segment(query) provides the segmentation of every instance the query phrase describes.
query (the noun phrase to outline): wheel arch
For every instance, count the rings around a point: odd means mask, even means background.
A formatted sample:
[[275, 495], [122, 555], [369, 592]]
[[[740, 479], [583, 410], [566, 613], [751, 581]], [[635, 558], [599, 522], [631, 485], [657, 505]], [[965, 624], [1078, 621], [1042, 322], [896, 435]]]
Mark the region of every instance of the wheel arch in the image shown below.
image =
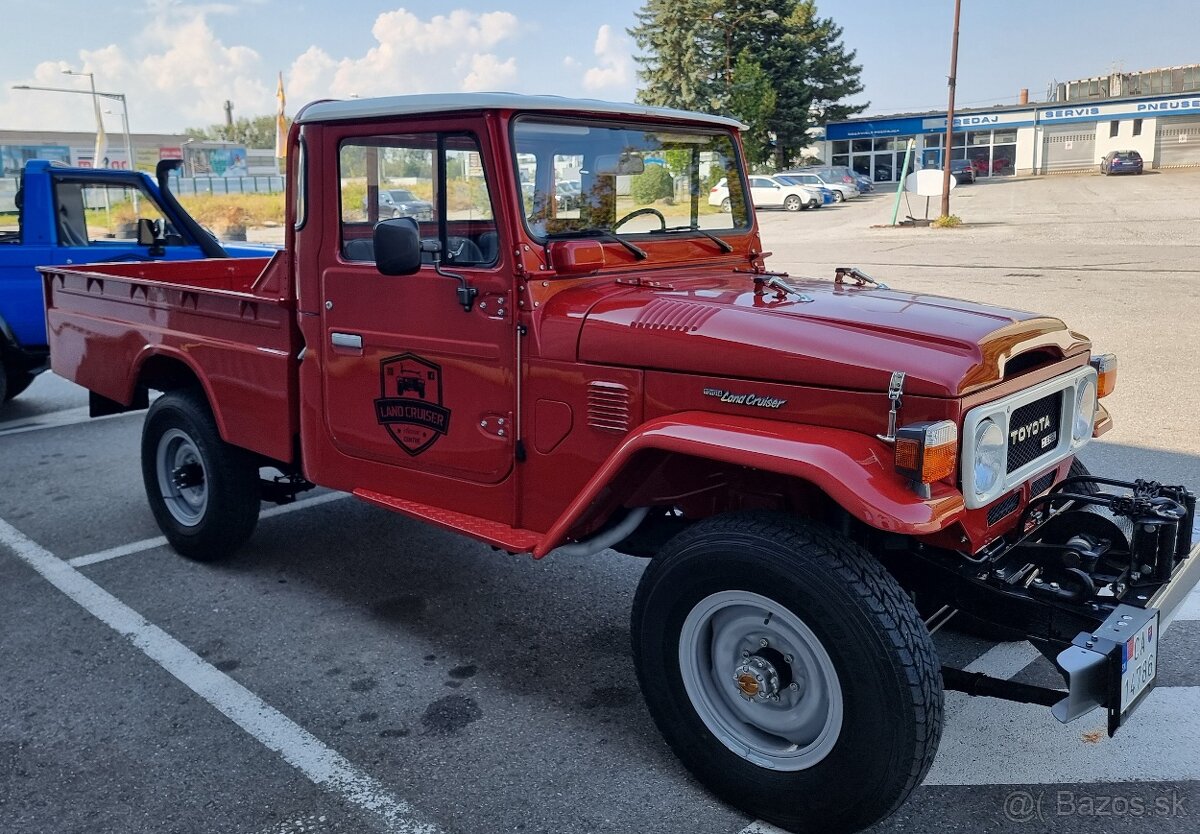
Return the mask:
[[811, 489], [868, 526], [888, 532], [919, 536], [942, 530], [965, 512], [962, 494], [946, 485], [934, 484], [932, 498], [922, 500], [893, 469], [891, 447], [874, 437], [842, 429], [785, 423], [752, 417], [689, 412], [648, 421], [625, 438], [550, 528], [533, 554], [539, 558], [567, 539], [568, 534], [590, 519], [602, 518], [623, 504], [634, 505], [630, 498], [645, 498], [646, 464], [687, 459], [743, 472], [762, 472]]

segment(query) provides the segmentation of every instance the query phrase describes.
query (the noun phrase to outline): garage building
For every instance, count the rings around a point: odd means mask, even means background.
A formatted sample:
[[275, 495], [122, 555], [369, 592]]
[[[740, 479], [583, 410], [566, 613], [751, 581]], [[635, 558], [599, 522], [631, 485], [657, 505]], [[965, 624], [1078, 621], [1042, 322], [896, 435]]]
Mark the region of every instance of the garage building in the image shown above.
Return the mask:
[[[1187, 92], [1097, 98], [1072, 95], [1064, 100], [961, 110], [955, 113], [952, 159], [972, 159], [980, 177], [1042, 174], [1096, 170], [1105, 154], [1113, 150], [1137, 150], [1150, 168], [1200, 166], [1200, 65], [1133, 74], [1135, 78], [1155, 73], [1176, 73], [1182, 80], [1175, 85]], [[946, 112], [930, 112], [859, 118], [825, 125], [824, 159], [835, 165], [847, 165], [879, 182], [898, 180], [908, 141], [913, 140], [916, 166], [941, 168]], [[1061, 92], [1089, 89], [1086, 81], [1055, 85]], [[1107, 94], [1109, 85], [1096, 86]]]

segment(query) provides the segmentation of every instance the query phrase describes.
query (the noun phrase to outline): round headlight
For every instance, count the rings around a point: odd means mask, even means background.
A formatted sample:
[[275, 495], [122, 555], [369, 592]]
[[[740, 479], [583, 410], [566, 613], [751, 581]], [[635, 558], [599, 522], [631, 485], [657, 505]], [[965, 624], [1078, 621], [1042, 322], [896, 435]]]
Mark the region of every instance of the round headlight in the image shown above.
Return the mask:
[[992, 419], [985, 419], [976, 427], [974, 442], [974, 457], [973, 466], [975, 490], [978, 495], [985, 495], [993, 489], [1003, 471], [1006, 447], [1004, 433]]
[[1076, 405], [1073, 423], [1073, 440], [1077, 443], [1091, 437], [1097, 402], [1097, 390], [1094, 378], [1088, 377], [1079, 383], [1076, 392]]

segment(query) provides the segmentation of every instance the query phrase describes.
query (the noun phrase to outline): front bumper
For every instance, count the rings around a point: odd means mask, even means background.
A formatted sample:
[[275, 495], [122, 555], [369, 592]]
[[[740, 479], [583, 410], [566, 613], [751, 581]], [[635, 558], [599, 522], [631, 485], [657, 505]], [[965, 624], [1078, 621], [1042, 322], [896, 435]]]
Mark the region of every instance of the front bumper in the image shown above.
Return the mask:
[[1108, 735], [1114, 735], [1154, 687], [1158, 669], [1155, 661], [1151, 681], [1133, 698], [1123, 697], [1123, 686], [1128, 685], [1126, 670], [1132, 647], [1130, 637], [1147, 627], [1162, 634], [1170, 624], [1178, 609], [1200, 581], [1200, 542], [1192, 547], [1187, 556], [1177, 562], [1170, 579], [1152, 594], [1133, 594], [1129, 604], [1120, 604], [1097, 630], [1079, 633], [1070, 647], [1059, 653], [1056, 660], [1068, 683], [1068, 696], [1052, 707], [1053, 715], [1064, 724], [1100, 708], [1108, 710]]

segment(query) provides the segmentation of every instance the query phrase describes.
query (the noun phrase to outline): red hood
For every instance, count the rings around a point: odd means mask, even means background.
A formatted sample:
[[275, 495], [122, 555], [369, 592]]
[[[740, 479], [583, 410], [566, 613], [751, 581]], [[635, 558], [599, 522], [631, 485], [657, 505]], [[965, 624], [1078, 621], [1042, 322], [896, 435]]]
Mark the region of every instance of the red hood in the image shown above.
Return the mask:
[[[906, 392], [939, 397], [956, 397], [1001, 381], [1006, 361], [1015, 355], [1040, 348], [1056, 359], [1086, 351], [1090, 344], [1057, 319], [967, 301], [874, 288], [836, 285], [831, 281], [788, 279], [812, 301], [801, 301], [791, 294], [781, 300], [773, 289], [756, 294], [751, 275], [660, 278], [656, 287], [636, 286], [620, 294], [605, 293], [585, 314], [578, 341], [578, 359], [584, 362], [860, 390], [886, 390], [892, 371], [906, 372]], [[569, 289], [555, 297], [561, 302], [574, 293]]]

